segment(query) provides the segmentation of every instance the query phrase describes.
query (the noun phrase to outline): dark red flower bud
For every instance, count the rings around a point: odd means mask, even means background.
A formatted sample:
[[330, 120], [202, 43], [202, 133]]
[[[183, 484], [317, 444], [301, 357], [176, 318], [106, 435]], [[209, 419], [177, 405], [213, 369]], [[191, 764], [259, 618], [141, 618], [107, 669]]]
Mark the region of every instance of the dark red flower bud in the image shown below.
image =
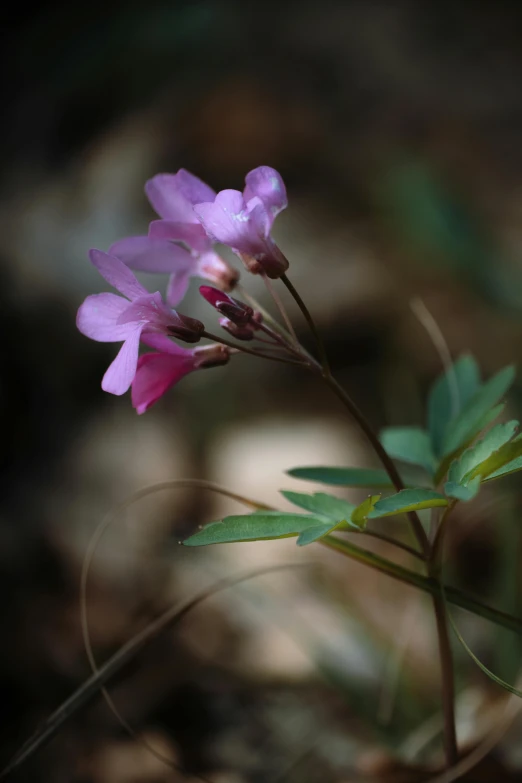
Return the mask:
[[252, 321], [254, 313], [253, 309], [244, 303], [231, 297], [227, 294], [215, 288], [208, 286], [201, 286], [199, 290], [203, 297], [214, 307], [231, 321], [238, 325], [245, 325]]
[[253, 324], [239, 325], [226, 318], [221, 318], [219, 321], [220, 326], [232, 336], [239, 340], [248, 341], [252, 340], [254, 337], [255, 328]]
[[203, 323], [196, 319], [177, 313], [177, 323], [169, 325], [169, 332], [172, 336], [189, 343], [194, 343], [199, 341], [205, 328]]

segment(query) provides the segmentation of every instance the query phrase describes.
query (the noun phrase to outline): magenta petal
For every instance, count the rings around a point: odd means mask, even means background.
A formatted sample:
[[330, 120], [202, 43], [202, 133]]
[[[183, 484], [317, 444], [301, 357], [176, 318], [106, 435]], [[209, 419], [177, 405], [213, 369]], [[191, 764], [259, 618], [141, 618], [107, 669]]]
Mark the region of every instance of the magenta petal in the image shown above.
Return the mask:
[[110, 247], [109, 252], [134, 270], [156, 273], [171, 273], [180, 269], [186, 270], [194, 265], [194, 260], [186, 249], [164, 239], [154, 239], [147, 236], [139, 236], [121, 239]]
[[118, 258], [93, 248], [89, 253], [90, 260], [96, 267], [102, 276], [115, 288], [122, 294], [132, 300], [137, 297], [145, 295], [148, 293], [128, 267]]
[[211, 247], [211, 243], [204, 229], [200, 223], [182, 223], [165, 220], [158, 220], [150, 223], [149, 228], [149, 237], [152, 239], [159, 239], [183, 242], [193, 250], [199, 253], [207, 251]]
[[139, 360], [137, 370], [132, 385], [132, 404], [140, 415], [147, 410], [166, 392], [176, 383], [187, 374], [195, 369], [196, 363], [192, 352], [187, 350], [183, 355], [174, 356], [166, 353], [151, 353], [142, 355]]
[[90, 338], [102, 342], [118, 342], [126, 339], [129, 334], [135, 327], [126, 323], [117, 323], [124, 311], [129, 307], [129, 301], [117, 295], [108, 293], [88, 296], [78, 310], [76, 324], [80, 332]]
[[262, 202], [273, 220], [277, 214], [286, 208], [288, 204], [286, 190], [284, 183], [280, 174], [273, 168], [266, 166], [260, 166], [247, 174], [245, 179], [246, 185], [244, 192], [244, 198], [246, 202], [250, 201], [253, 197], [258, 197]]
[[[146, 345], [162, 353], [169, 353], [175, 356], [184, 356], [192, 353], [194, 349], [186, 349], [174, 342], [165, 335], [158, 333], [146, 333], [141, 335], [141, 342]], [[199, 352], [202, 348], [198, 348]]]
[[141, 332], [144, 326], [140, 324], [136, 328], [136, 324], [133, 330], [127, 337], [115, 359], [109, 367], [102, 380], [102, 389], [107, 392], [117, 395], [122, 395], [128, 390], [136, 373]]
[[176, 174], [158, 174], [146, 183], [145, 190], [151, 205], [161, 218], [177, 222], [196, 223], [197, 219], [193, 212], [192, 205], [201, 202], [212, 201], [215, 196], [215, 192], [198, 178], [181, 168]]

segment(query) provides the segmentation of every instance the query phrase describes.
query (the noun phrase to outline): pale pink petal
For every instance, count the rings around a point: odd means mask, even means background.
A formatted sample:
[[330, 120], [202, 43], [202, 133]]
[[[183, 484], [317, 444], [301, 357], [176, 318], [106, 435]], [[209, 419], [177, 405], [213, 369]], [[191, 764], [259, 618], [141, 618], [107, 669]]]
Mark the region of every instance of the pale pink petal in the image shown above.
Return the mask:
[[169, 353], [175, 356], [184, 356], [188, 353], [192, 353], [195, 349], [188, 349], [184, 348], [164, 335], [159, 333], [142, 333], [141, 340], [142, 343], [162, 353]]
[[207, 233], [211, 238], [241, 252], [245, 252], [251, 240], [251, 226], [245, 202], [241, 193], [235, 190], [224, 190], [219, 193], [214, 202], [197, 204], [194, 209]]
[[136, 298], [132, 303], [128, 304], [124, 311], [119, 315], [118, 323], [122, 324], [129, 323], [145, 323], [148, 329], [155, 329], [159, 331], [166, 331], [171, 326], [179, 325], [179, 318], [176, 313], [169, 308], [163, 301], [160, 292]]
[[198, 253], [206, 251], [211, 247], [211, 243], [203, 227], [199, 222], [195, 223], [182, 223], [165, 220], [158, 220], [150, 223], [149, 228], [149, 237], [153, 239], [158, 239], [178, 241], [183, 242], [190, 248]]
[[102, 276], [115, 288], [122, 294], [132, 300], [148, 293], [128, 267], [118, 258], [96, 249], [92, 249], [89, 253], [90, 260], [96, 267]]
[[129, 267], [141, 271], [156, 273], [172, 273], [178, 270], [187, 270], [194, 265], [194, 261], [190, 253], [184, 248], [164, 239], [155, 239], [148, 236], [137, 236], [122, 239], [113, 244], [109, 249], [109, 253], [122, 261]]
[[218, 285], [222, 289], [227, 291], [232, 289], [236, 284], [239, 278], [239, 272], [230, 265], [216, 253], [212, 249], [199, 255], [197, 261], [196, 274], [200, 277], [208, 280], [213, 283]]
[[102, 382], [102, 389], [107, 392], [117, 395], [122, 395], [128, 390], [136, 373], [141, 332], [143, 328], [142, 323], [137, 326], [135, 324], [133, 331], [128, 335], [119, 352], [116, 358], [109, 367], [104, 376]]
[[195, 223], [197, 219], [192, 208], [193, 204], [206, 201], [212, 201], [215, 196], [215, 192], [198, 178], [181, 168], [176, 174], [158, 174], [146, 183], [145, 190], [148, 198], [153, 208], [161, 218], [178, 222]]
[[118, 342], [126, 339], [129, 334], [135, 327], [126, 323], [117, 323], [124, 311], [129, 307], [129, 300], [109, 292], [95, 295], [88, 296], [78, 310], [76, 323], [80, 332], [90, 338], [102, 342]]
[[142, 355], [139, 359], [137, 370], [132, 385], [132, 404], [140, 415], [147, 410], [166, 392], [176, 383], [187, 374], [195, 369], [195, 360], [192, 352], [187, 350], [184, 355], [175, 356], [165, 353], [151, 353]]
[[168, 303], [171, 307], [176, 307], [183, 299], [188, 289], [191, 275], [189, 272], [180, 272], [171, 275], [167, 286], [166, 299]]
[[285, 185], [280, 174], [273, 168], [266, 166], [260, 166], [247, 174], [246, 179], [246, 186], [244, 192], [244, 198], [246, 202], [250, 201], [253, 197], [258, 197], [263, 203], [268, 213], [271, 217], [271, 224], [278, 213], [287, 207], [288, 203]]

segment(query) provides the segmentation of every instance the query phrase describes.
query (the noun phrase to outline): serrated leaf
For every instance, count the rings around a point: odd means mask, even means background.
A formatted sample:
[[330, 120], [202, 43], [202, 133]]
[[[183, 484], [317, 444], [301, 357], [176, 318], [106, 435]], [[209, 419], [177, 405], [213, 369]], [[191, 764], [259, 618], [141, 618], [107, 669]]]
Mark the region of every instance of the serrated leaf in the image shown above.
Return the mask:
[[333, 467], [311, 466], [309, 467], [298, 467], [287, 471], [288, 475], [297, 478], [326, 484], [332, 486], [358, 487], [365, 488], [381, 487], [384, 488], [393, 488], [393, 485], [387, 473], [383, 470], [346, 467]]
[[462, 501], [467, 502], [473, 499], [477, 494], [480, 488], [481, 480], [481, 476], [477, 476], [467, 484], [462, 484], [452, 481], [447, 481], [444, 487], [445, 494], [449, 497]]
[[396, 494], [378, 501], [375, 505], [374, 509], [368, 515], [368, 519], [378, 518], [413, 511], [418, 511], [422, 509], [447, 506], [449, 501], [441, 494], [432, 490], [421, 488], [414, 489], [406, 489]]
[[423, 467], [432, 476], [438, 463], [432, 450], [430, 438], [426, 431], [418, 427], [388, 427], [381, 431], [380, 440], [386, 451], [391, 457], [405, 462]]
[[285, 498], [295, 505], [308, 511], [326, 518], [335, 522], [345, 521], [349, 523], [351, 518], [352, 513], [355, 508], [354, 504], [326, 493], [318, 493], [310, 494], [293, 492], [293, 491], [282, 490], [281, 493]]
[[206, 545], [258, 540], [267, 540], [295, 536], [301, 533], [308, 528], [324, 524], [324, 520], [315, 516], [303, 515], [281, 512], [259, 512], [254, 514], [231, 516], [209, 524], [182, 543], [187, 546], [202, 546]]
[[296, 542], [298, 546], [305, 546], [314, 542], [331, 533], [340, 528], [343, 523], [336, 524], [324, 523], [321, 525], [317, 525], [306, 529], [299, 535]]
[[375, 505], [380, 499], [381, 495], [372, 495], [367, 498], [352, 512], [351, 519], [352, 523], [361, 529], [365, 528], [367, 522], [368, 516], [373, 509]]
[[451, 368], [440, 376], [433, 386], [428, 399], [428, 428], [434, 452], [438, 456], [442, 456], [442, 447], [450, 422], [458, 415], [478, 389], [480, 384], [479, 368], [474, 358], [470, 355], [464, 355], [454, 362]]
[[455, 420], [452, 422], [443, 444], [443, 456], [449, 455], [474, 437], [484, 425], [482, 423], [485, 416], [487, 417], [491, 410], [505, 394], [513, 382], [515, 375], [514, 366], [507, 366], [479, 388]]
[[453, 461], [450, 467], [448, 477], [449, 482], [454, 482], [458, 484], [465, 484], [471, 475], [479, 475], [476, 471], [479, 466], [483, 463], [495, 452], [512, 438], [518, 425], [518, 421], [513, 420], [495, 426], [480, 440], [472, 446], [464, 451], [458, 459]]

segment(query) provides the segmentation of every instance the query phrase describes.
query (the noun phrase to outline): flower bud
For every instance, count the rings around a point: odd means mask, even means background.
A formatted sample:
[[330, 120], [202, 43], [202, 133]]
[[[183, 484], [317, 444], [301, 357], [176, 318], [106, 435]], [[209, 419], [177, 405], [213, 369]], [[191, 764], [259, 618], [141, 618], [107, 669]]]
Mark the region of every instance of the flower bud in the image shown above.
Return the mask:
[[170, 325], [168, 330], [171, 335], [179, 339], [189, 343], [197, 343], [200, 339], [205, 327], [203, 323], [196, 319], [177, 313], [177, 322]]
[[219, 321], [220, 326], [232, 336], [239, 340], [248, 341], [252, 340], [254, 337], [255, 328], [253, 324], [247, 324], [243, 326], [237, 324], [226, 318], [221, 318]]
[[198, 368], [208, 368], [227, 364], [230, 358], [230, 351], [228, 347], [220, 344], [213, 344], [202, 346], [194, 349], [194, 354], [197, 359]]
[[241, 326], [250, 323], [254, 314], [253, 309], [242, 302], [231, 297], [227, 294], [217, 289], [207, 286], [201, 286], [199, 290], [203, 297], [214, 307], [231, 321], [236, 324]]

